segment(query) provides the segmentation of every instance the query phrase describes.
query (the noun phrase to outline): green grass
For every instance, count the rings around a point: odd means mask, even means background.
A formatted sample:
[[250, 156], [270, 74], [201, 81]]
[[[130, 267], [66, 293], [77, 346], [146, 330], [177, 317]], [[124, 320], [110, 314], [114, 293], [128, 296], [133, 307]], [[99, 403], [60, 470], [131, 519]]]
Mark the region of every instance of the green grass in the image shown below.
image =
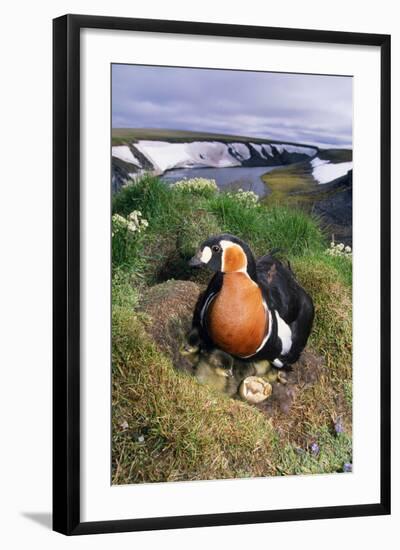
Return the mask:
[[271, 192], [264, 200], [267, 204], [276, 204], [287, 200], [288, 196], [292, 193], [300, 191], [312, 191], [316, 186], [315, 182], [312, 176], [312, 168], [309, 160], [282, 167], [271, 171], [264, 175], [262, 179], [266, 182]]
[[[245, 208], [230, 197], [221, 193], [204, 196], [174, 191], [157, 178], [146, 176], [137, 183], [124, 188], [113, 198], [113, 212], [126, 216], [133, 210], [140, 210], [149, 223], [149, 228], [137, 236], [128, 261], [113, 258], [113, 483], [186, 480], [334, 472], [341, 471], [344, 463], [352, 461], [351, 440], [351, 354], [352, 350], [351, 259], [327, 256], [328, 236], [322, 234], [317, 220], [300, 210], [278, 205]], [[315, 304], [316, 318], [308, 349], [324, 360], [323, 375], [313, 384], [300, 386], [289, 414], [281, 413], [268, 420], [262, 412], [248, 404], [223, 396], [204, 386], [200, 386], [195, 379], [174, 369], [171, 359], [156, 347], [146, 331], [147, 319], [140, 311], [139, 304], [146, 289], [159, 282], [171, 279], [193, 280], [204, 285], [210, 277], [210, 273], [189, 269], [187, 261], [206, 237], [227, 230], [246, 240], [258, 256], [275, 247], [281, 247], [283, 257], [289, 259], [297, 278], [312, 296]], [[344, 433], [337, 436], [331, 426], [338, 417], [344, 424]], [[320, 450], [316, 455], [309, 451], [313, 442], [317, 442]]]
[[282, 446], [280, 440], [275, 440], [275, 450], [278, 455], [277, 463], [279, 471], [281, 475], [299, 474], [322, 474], [328, 472], [343, 472], [343, 466], [349, 459], [352, 453], [352, 440], [351, 435], [345, 433], [337, 435], [333, 434], [328, 428], [324, 427], [315, 432], [315, 441], [320, 449], [314, 453], [308, 449], [289, 444]]
[[261, 255], [274, 248], [279, 248], [289, 255], [299, 255], [308, 254], [312, 251], [317, 252], [322, 251], [324, 239], [319, 229], [317, 220], [299, 210], [295, 210], [284, 206], [279, 206], [252, 208], [244, 208], [233, 198], [219, 193], [209, 203], [209, 208], [219, 218], [222, 229], [232, 233], [242, 238], [249, 243], [256, 255]]
[[318, 157], [322, 160], [328, 160], [333, 163], [337, 163], [346, 162], [352, 161], [352, 157], [353, 157], [351, 149], [321, 149], [318, 154]]
[[154, 176], [146, 174], [135, 184], [123, 187], [120, 192], [114, 195], [112, 205], [112, 212], [127, 216], [132, 210], [140, 210], [147, 220], [152, 221], [152, 225], [164, 223], [166, 219], [171, 220], [173, 214], [172, 210], [176, 210], [177, 205], [175, 199], [169, 191], [168, 187], [158, 178]]
[[326, 369], [318, 384], [313, 387], [304, 390], [301, 402], [302, 411], [301, 416], [303, 423], [321, 427], [328, 426], [336, 417], [341, 417], [346, 425], [346, 433], [350, 438], [351, 432], [352, 406], [351, 402], [352, 358], [352, 294], [346, 270], [342, 269], [341, 265], [333, 269], [331, 264], [324, 257], [307, 262], [304, 258], [294, 261], [294, 269], [299, 280], [313, 297], [315, 306], [315, 322], [309, 343], [309, 347], [321, 355], [324, 359]]
[[[282, 206], [245, 208], [232, 197], [224, 193], [216, 193], [204, 196], [172, 191], [157, 177], [145, 175], [137, 184], [127, 186], [114, 196], [112, 208], [113, 212], [126, 216], [133, 210], [140, 210], [150, 224], [148, 235], [163, 232], [163, 236], [175, 234], [182, 242], [182, 250], [186, 245], [185, 240], [193, 240], [193, 236], [198, 235], [197, 244], [200, 244], [200, 238], [203, 233], [205, 237], [219, 231], [230, 232], [248, 241], [255, 253], [260, 255], [275, 247], [283, 249], [287, 254], [298, 255], [321, 252], [324, 247], [325, 239], [318, 226], [318, 220], [301, 211]], [[203, 225], [204, 230], [199, 232], [198, 224]], [[192, 253], [194, 248], [189, 244], [188, 249]]]

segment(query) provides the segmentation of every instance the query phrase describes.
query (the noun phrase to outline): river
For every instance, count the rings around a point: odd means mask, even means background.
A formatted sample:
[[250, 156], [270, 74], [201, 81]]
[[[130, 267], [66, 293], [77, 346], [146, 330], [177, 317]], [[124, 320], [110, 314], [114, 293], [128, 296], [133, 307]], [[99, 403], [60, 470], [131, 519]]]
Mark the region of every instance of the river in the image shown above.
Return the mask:
[[278, 166], [248, 167], [229, 167], [215, 168], [211, 167], [191, 168], [174, 169], [166, 172], [162, 175], [162, 179], [168, 183], [172, 183], [184, 179], [195, 178], [200, 177], [210, 179], [214, 179], [221, 190], [236, 190], [240, 188], [244, 190], [251, 190], [261, 198], [267, 195], [271, 192], [261, 178], [261, 176], [279, 167]]

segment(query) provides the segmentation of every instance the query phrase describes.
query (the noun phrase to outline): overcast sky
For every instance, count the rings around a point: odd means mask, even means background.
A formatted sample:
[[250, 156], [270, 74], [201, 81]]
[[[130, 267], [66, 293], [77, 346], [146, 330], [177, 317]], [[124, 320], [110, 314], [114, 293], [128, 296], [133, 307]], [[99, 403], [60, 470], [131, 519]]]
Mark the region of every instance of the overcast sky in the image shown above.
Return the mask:
[[352, 77], [219, 70], [176, 68], [127, 65], [112, 65], [112, 127], [163, 128], [236, 134], [314, 144], [322, 146], [352, 147]]

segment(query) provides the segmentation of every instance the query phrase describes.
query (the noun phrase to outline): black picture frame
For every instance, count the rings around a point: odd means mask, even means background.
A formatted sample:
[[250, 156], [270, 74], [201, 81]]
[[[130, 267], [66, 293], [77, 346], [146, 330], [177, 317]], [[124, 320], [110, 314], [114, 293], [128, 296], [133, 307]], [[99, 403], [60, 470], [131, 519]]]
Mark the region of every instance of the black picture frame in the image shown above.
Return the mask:
[[[386, 35], [207, 23], [78, 15], [66, 15], [53, 20], [53, 202], [53, 304], [54, 308], [53, 321], [53, 530], [70, 535], [257, 523], [379, 515], [390, 514], [390, 36]], [[198, 515], [90, 522], [81, 522], [80, 517], [80, 31], [85, 28], [108, 29], [211, 36], [299, 41], [381, 47], [381, 171], [380, 175], [381, 211], [381, 266], [381, 361], [380, 388], [381, 410], [380, 473], [381, 493], [379, 502], [358, 505]]]

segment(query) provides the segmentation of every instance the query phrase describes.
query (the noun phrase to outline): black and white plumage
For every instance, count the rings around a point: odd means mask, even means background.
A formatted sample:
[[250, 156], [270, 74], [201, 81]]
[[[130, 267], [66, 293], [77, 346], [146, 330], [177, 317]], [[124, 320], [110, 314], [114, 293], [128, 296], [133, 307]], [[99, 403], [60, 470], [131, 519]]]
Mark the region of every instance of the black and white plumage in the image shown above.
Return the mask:
[[222, 234], [208, 239], [201, 246], [197, 254], [190, 262], [192, 266], [208, 266], [215, 272], [205, 292], [200, 296], [195, 308], [193, 319], [193, 327], [199, 334], [205, 349], [219, 349], [246, 361], [269, 360], [275, 367], [288, 367], [297, 361], [306, 344], [311, 331], [314, 315], [314, 309], [312, 299], [296, 280], [292, 272], [271, 254], [264, 255], [256, 261], [248, 245], [238, 238], [229, 234]]

